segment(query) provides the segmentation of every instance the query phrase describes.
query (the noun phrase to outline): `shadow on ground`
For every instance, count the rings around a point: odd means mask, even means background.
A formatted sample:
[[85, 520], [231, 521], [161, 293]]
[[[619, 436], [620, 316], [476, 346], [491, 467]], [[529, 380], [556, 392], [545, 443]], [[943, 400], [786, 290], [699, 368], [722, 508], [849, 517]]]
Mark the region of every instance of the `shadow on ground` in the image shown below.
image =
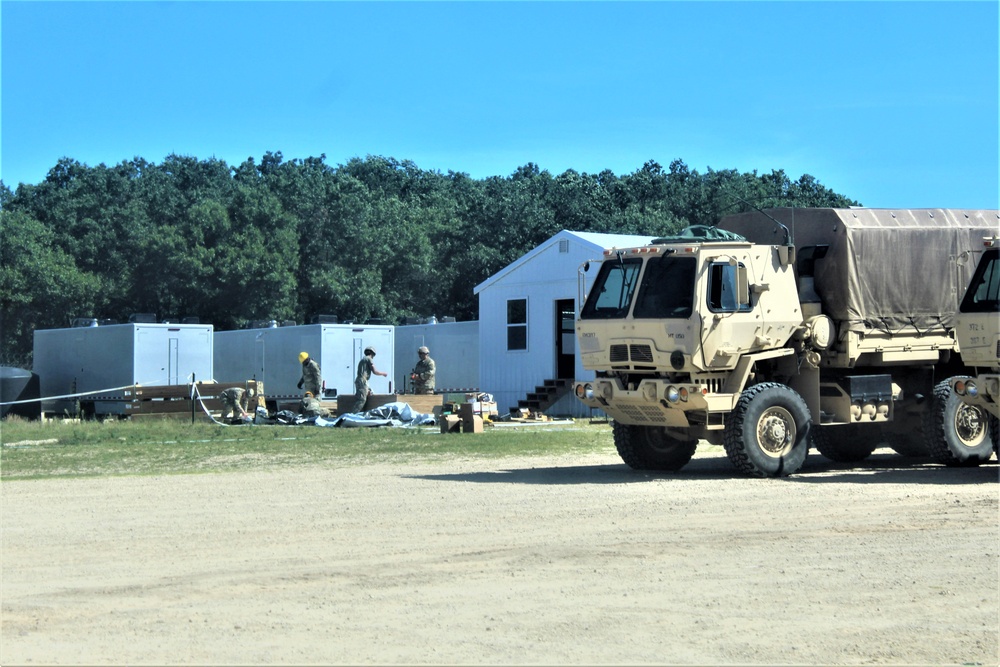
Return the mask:
[[[708, 456], [699, 458], [697, 454], [683, 469], [675, 472], [633, 470], [623, 463], [598, 465], [531, 467], [458, 473], [407, 475], [402, 477], [428, 480], [481, 483], [558, 485], [643, 483], [653, 480], [681, 483], [692, 480], [714, 480], [745, 479], [724, 456]], [[794, 475], [773, 481], [779, 483], [939, 484], [980, 484], [1000, 481], [1000, 467], [995, 459], [978, 467], [946, 467], [929, 458], [908, 458], [887, 450], [886, 453], [875, 453], [863, 461], [854, 463], [839, 463], [830, 461], [815, 453], [810, 454], [804, 466]]]

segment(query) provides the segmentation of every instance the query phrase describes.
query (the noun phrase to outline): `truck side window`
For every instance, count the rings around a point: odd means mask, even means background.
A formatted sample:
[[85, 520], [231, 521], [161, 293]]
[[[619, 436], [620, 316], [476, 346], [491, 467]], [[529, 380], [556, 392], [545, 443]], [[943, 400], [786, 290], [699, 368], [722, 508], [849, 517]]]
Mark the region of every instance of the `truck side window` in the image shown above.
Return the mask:
[[960, 312], [997, 312], [1000, 308], [1000, 250], [994, 248], [986, 252], [980, 261], [966, 294], [960, 306]]
[[735, 266], [722, 262], [710, 264], [709, 276], [708, 303], [710, 311], [717, 312], [743, 312], [752, 310], [752, 305], [749, 301], [745, 302], [740, 302], [737, 289], [738, 285], [737, 280], [738, 271], [743, 265]]

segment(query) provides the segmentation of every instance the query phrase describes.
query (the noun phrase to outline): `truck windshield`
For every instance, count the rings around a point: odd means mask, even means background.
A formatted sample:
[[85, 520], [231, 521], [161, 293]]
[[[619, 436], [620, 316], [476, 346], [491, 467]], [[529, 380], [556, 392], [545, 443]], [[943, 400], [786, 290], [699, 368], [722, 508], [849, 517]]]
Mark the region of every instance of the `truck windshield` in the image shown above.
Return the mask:
[[633, 314], [635, 318], [689, 318], [692, 313], [694, 297], [693, 292], [696, 268], [696, 261], [694, 257], [678, 257], [664, 256], [648, 260]]
[[616, 258], [604, 261], [580, 315], [581, 319], [610, 319], [627, 317], [638, 276], [642, 266], [642, 260], [637, 258], [621, 259]]
[[964, 313], [989, 312], [1000, 312], [1000, 249], [994, 248], [985, 252], [978, 266], [965, 296], [960, 306], [960, 311]]

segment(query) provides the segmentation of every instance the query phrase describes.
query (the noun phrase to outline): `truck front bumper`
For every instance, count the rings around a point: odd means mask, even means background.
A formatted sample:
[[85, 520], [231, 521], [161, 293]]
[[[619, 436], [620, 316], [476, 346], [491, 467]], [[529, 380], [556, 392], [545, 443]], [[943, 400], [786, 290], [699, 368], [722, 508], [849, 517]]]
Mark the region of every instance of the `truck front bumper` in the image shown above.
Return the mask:
[[952, 380], [951, 387], [953, 392], [965, 403], [985, 410], [995, 417], [1000, 417], [1000, 374], [981, 374], [974, 378], [960, 378]]
[[734, 394], [710, 393], [701, 385], [690, 383], [672, 383], [666, 380], [651, 378], [626, 387], [618, 378], [598, 378], [591, 381], [577, 381], [574, 386], [574, 392], [577, 398], [587, 406], [602, 410], [620, 423], [631, 425], [648, 425], [681, 428], [696, 426], [708, 428], [724, 428], [722, 416], [732, 411], [739, 396]]

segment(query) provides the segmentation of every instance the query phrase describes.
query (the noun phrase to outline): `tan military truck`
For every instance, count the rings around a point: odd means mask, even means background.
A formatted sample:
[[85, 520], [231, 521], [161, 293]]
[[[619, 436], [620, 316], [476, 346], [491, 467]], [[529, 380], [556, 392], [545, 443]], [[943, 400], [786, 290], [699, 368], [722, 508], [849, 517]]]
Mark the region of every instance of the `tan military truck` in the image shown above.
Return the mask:
[[[939, 384], [935, 389], [938, 409], [930, 413], [931, 418], [942, 423], [954, 421], [955, 429], [946, 429], [958, 436], [959, 440], [935, 442], [930, 448], [931, 454], [941, 462], [952, 465], [960, 464], [971, 458], [988, 459], [991, 452], [980, 436], [985, 429], [992, 433], [992, 450], [997, 451], [1000, 411], [1000, 234], [984, 238], [982, 246], [983, 252], [968, 289], [960, 303], [955, 319], [955, 329], [963, 361], [977, 373], [974, 377], [958, 376]], [[942, 428], [935, 423], [934, 428]]]
[[582, 367], [595, 372], [595, 380], [575, 382], [576, 397], [613, 418], [614, 443], [622, 459], [634, 469], [677, 470], [690, 461], [699, 440], [723, 445], [733, 465], [752, 476], [784, 476], [800, 469], [812, 444], [828, 458], [843, 461], [862, 460], [883, 441], [900, 450], [955, 437], [955, 421], [930, 418], [940, 400], [934, 389], [942, 379], [968, 374], [954, 331], [955, 311], [975, 268], [963, 253], [998, 226], [998, 211], [843, 209], [789, 209], [742, 213], [722, 219], [717, 227], [688, 229], [678, 237], [659, 239], [647, 246], [606, 250], [585, 301], [582, 295], [589, 263], [580, 268], [581, 306], [576, 325]]

